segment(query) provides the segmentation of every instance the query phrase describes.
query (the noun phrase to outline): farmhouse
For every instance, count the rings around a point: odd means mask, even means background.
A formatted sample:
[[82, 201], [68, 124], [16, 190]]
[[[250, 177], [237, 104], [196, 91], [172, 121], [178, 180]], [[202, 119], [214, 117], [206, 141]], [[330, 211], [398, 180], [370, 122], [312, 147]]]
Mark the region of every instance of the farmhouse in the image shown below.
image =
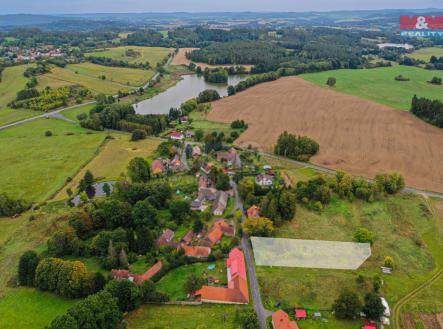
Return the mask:
[[163, 173], [164, 169], [164, 168], [162, 160], [158, 159], [152, 162], [151, 169], [153, 175], [158, 175]]
[[220, 241], [224, 234], [228, 236], [234, 236], [235, 234], [235, 230], [234, 226], [229, 224], [223, 219], [219, 220], [217, 220], [214, 224], [212, 230], [211, 230], [206, 238], [206, 241], [208, 245], [212, 246], [216, 244]]
[[227, 192], [223, 191], [218, 191], [217, 194], [217, 196], [214, 202], [213, 209], [213, 214], [216, 216], [222, 216], [226, 208], [229, 196]]
[[139, 275], [140, 274], [134, 274], [127, 270], [118, 269], [114, 269], [111, 271], [111, 275], [113, 279], [126, 279], [137, 284], [141, 284], [148, 280], [149, 280], [160, 271], [163, 267], [163, 265], [161, 261], [159, 261], [155, 264], [143, 274]]
[[260, 208], [258, 206], [254, 205], [247, 209], [247, 217], [250, 218], [260, 217]]
[[171, 230], [169, 229], [165, 229], [160, 237], [156, 240], [156, 244], [157, 248], [159, 248], [170, 244], [173, 238], [175, 233]]
[[217, 161], [222, 162], [226, 162], [227, 166], [229, 167], [240, 168], [241, 166], [241, 160], [239, 155], [235, 149], [231, 148], [228, 152], [222, 152], [224, 151], [217, 152]]
[[176, 131], [172, 131], [169, 135], [169, 138], [173, 140], [182, 140], [184, 139], [184, 135], [180, 132]]
[[191, 246], [183, 245], [182, 248], [184, 250], [185, 254], [188, 257], [201, 258], [206, 258], [210, 255], [211, 251], [211, 249], [210, 247], [202, 246]]
[[298, 325], [295, 321], [291, 321], [288, 314], [282, 310], [277, 310], [272, 316], [272, 324], [274, 329], [298, 329]]
[[230, 252], [227, 262], [227, 272], [228, 286], [227, 288], [207, 286], [204, 286], [194, 294], [199, 298], [200, 301], [208, 303], [242, 304], [249, 304], [249, 295], [244, 256], [243, 252], [240, 249], [236, 248]]
[[261, 186], [272, 186], [273, 184], [274, 176], [267, 174], [261, 173], [256, 176], [256, 183]]
[[191, 230], [179, 241], [182, 243], [188, 244], [191, 243], [195, 235], [193, 231]]

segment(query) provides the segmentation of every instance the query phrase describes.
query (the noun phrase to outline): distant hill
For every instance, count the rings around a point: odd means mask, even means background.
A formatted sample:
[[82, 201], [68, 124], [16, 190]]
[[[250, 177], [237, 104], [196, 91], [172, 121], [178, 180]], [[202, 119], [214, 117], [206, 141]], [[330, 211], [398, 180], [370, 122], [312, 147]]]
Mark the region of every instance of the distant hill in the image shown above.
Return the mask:
[[20, 14], [12, 14], [10, 15], [0, 15], [0, 26], [26, 26], [41, 25], [48, 24], [65, 19], [65, 18], [59, 16], [45, 15]]

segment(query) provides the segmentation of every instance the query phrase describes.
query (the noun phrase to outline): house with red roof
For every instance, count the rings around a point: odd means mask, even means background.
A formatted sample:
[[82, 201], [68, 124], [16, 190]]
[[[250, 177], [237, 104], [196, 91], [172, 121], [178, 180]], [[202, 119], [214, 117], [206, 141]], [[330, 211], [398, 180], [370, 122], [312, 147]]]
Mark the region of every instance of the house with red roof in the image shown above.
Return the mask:
[[203, 302], [210, 303], [239, 304], [249, 304], [249, 293], [246, 270], [246, 266], [243, 252], [238, 248], [234, 248], [230, 253], [227, 262], [227, 272], [228, 288], [209, 286], [204, 286], [194, 294]]
[[182, 140], [184, 139], [184, 135], [181, 132], [177, 131], [172, 131], [171, 133], [170, 131], [169, 137], [170, 139], [175, 140]]
[[153, 161], [151, 167], [151, 171], [153, 175], [158, 175], [163, 173], [164, 171], [164, 166], [162, 160], [158, 159]]
[[298, 325], [295, 321], [291, 321], [288, 314], [282, 310], [277, 310], [272, 316], [272, 324], [274, 329], [298, 329]]
[[224, 235], [231, 236], [235, 236], [235, 227], [232, 225], [227, 223], [225, 219], [218, 219], [214, 224], [212, 229], [207, 236], [205, 240], [206, 244], [210, 246], [212, 246], [218, 243], [219, 243], [223, 236]]
[[165, 246], [170, 245], [175, 233], [171, 230], [169, 229], [165, 229], [161, 235], [156, 241], [156, 245], [158, 249], [159, 248]]
[[111, 275], [113, 279], [126, 279], [137, 284], [142, 284], [146, 281], [149, 280], [160, 271], [163, 267], [163, 265], [161, 261], [159, 261], [155, 264], [144, 273], [140, 275], [131, 273], [129, 270], [115, 269], [111, 270]]
[[253, 218], [260, 217], [260, 208], [258, 206], [254, 205], [247, 209], [247, 217], [249, 218]]
[[184, 252], [187, 257], [200, 258], [206, 258], [210, 255], [211, 251], [211, 249], [210, 247], [202, 246], [192, 246], [182, 245], [182, 250], [183, 248]]
[[365, 323], [362, 328], [363, 329], [377, 329], [377, 325], [374, 323]]
[[306, 320], [307, 316], [307, 311], [304, 309], [295, 309], [295, 318], [298, 320]]

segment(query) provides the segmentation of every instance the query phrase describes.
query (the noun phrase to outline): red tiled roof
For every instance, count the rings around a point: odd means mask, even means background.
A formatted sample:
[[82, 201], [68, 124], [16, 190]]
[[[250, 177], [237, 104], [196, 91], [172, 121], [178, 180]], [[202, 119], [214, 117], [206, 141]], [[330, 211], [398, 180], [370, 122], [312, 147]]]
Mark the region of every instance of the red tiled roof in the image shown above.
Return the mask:
[[183, 138], [183, 134], [181, 132], [173, 131], [168, 135], [172, 138]]
[[365, 323], [363, 327], [363, 329], [377, 329], [377, 328], [376, 324], [372, 323]]
[[161, 160], [154, 160], [151, 166], [153, 175], [154, 174], [158, 174], [163, 172], [163, 164]]
[[190, 243], [194, 237], [195, 234], [194, 233], [191, 229], [190, 231], [186, 232], [188, 233], [180, 240], [186, 243]]
[[228, 288], [214, 287], [204, 286], [196, 292], [196, 296], [200, 296], [201, 301], [208, 302], [233, 303], [238, 303], [245, 304], [249, 303], [249, 293], [246, 275], [246, 269], [243, 252], [240, 249], [236, 248], [230, 252], [227, 262], [228, 272]]
[[260, 208], [258, 206], [254, 205], [247, 210], [247, 216], [248, 218], [259, 217], [260, 213]]
[[219, 226], [215, 226], [208, 235], [207, 237], [213, 245], [220, 241], [223, 235], [223, 233], [220, 227]]
[[296, 309], [295, 312], [295, 317], [298, 319], [303, 319], [307, 317], [307, 313], [305, 309]]
[[272, 320], [274, 328], [275, 329], [298, 329], [298, 325], [295, 321], [291, 321], [288, 314], [282, 310], [277, 310], [272, 316]]
[[204, 257], [208, 257], [211, 252], [211, 248], [203, 246], [183, 246], [183, 250], [184, 250], [186, 256], [191, 257], [201, 258]]
[[161, 261], [159, 261], [155, 264], [143, 274], [135, 278], [135, 283], [140, 284], [141, 284], [146, 281], [149, 280], [155, 275], [162, 269], [163, 265]]

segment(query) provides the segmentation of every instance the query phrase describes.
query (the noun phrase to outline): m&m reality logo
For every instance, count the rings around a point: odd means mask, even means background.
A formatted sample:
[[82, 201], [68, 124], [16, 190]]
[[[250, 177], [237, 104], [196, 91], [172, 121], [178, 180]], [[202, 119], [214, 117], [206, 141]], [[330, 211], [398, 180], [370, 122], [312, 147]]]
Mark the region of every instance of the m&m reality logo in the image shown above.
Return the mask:
[[443, 16], [400, 16], [400, 28], [402, 36], [419, 37], [443, 37]]

